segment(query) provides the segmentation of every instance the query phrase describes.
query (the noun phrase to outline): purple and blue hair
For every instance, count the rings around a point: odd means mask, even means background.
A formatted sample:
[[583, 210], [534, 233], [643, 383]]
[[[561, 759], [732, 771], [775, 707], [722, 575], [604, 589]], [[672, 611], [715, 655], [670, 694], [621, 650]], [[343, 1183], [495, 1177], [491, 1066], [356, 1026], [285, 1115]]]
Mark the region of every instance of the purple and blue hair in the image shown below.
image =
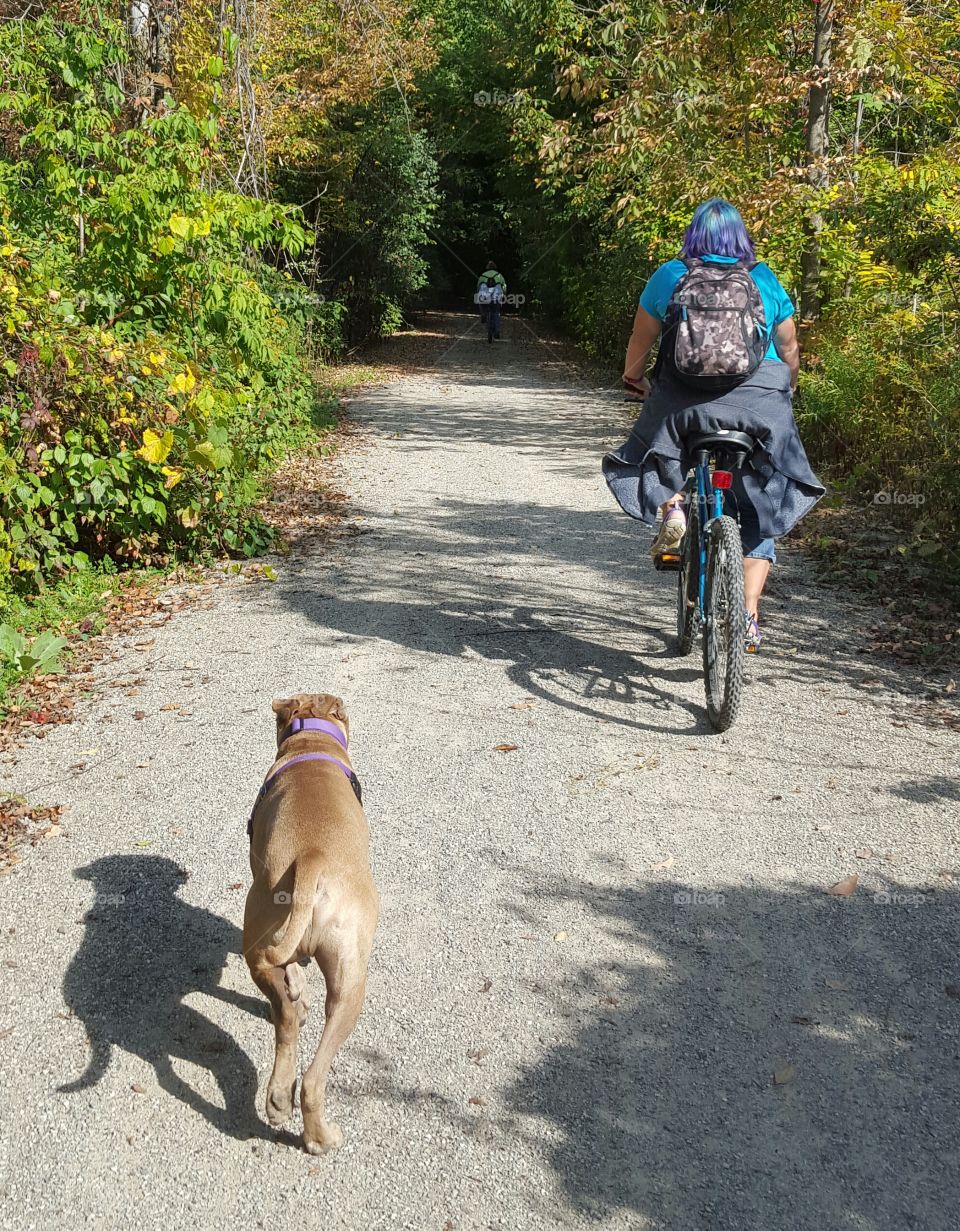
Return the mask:
[[734, 257], [740, 260], [751, 261], [755, 259], [754, 248], [740, 213], [731, 203], [720, 197], [714, 197], [701, 204], [696, 210], [684, 236], [681, 256], [694, 259], [709, 255]]

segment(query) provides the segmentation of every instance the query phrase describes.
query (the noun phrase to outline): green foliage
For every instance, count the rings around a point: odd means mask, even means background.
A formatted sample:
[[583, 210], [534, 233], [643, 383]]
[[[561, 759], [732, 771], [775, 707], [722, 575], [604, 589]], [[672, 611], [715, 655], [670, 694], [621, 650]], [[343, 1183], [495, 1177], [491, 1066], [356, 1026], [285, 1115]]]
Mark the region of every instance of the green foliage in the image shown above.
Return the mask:
[[[824, 313], [815, 330], [803, 332], [802, 428], [818, 462], [851, 481], [848, 490], [859, 499], [885, 486], [910, 490], [929, 482], [929, 500], [898, 511], [914, 518], [918, 535], [947, 537], [960, 515], [960, 407], [953, 368], [960, 343], [960, 155], [956, 140], [960, 111], [960, 4], [955, 0], [836, 0], [830, 92], [830, 148], [822, 187], [808, 174], [806, 143], [817, 6], [806, 0], [666, 4], [661, 0], [614, 0], [589, 8], [571, 0], [490, 0], [481, 10], [448, 0], [426, 0], [442, 44], [421, 85], [424, 121], [441, 139], [441, 183], [456, 183], [460, 198], [444, 204], [438, 230], [459, 237], [465, 219], [508, 219], [518, 257], [510, 286], [565, 323], [583, 346], [612, 364], [620, 362], [641, 287], [657, 264], [676, 255], [695, 205], [716, 193], [737, 203], [765, 259], [796, 298], [800, 288], [801, 256], [816, 217]], [[499, 89], [510, 105], [475, 108], [473, 91]], [[486, 152], [497, 151], [499, 166], [490, 167]]]
[[59, 669], [59, 657], [67, 641], [46, 630], [29, 641], [21, 632], [6, 624], [0, 624], [0, 670], [7, 666], [17, 675], [56, 673]]
[[[402, 118], [392, 115], [389, 104], [339, 110], [334, 118], [345, 130], [335, 175], [322, 171], [324, 194], [314, 209], [315, 242], [307, 260], [293, 265], [304, 282], [319, 287], [331, 311], [330, 322], [341, 329], [345, 340], [355, 344], [373, 335], [387, 335], [401, 323], [403, 306], [427, 283], [427, 265], [423, 252], [429, 241], [429, 228], [437, 208], [437, 165], [427, 135], [411, 131]], [[322, 177], [300, 171], [295, 181], [301, 193]], [[294, 178], [278, 173], [279, 188], [289, 190]]]
[[0, 77], [16, 84], [0, 95], [0, 131], [10, 134], [0, 166], [0, 590], [31, 585], [104, 557], [143, 562], [215, 548], [251, 555], [268, 542], [268, 530], [252, 512], [263, 476], [307, 430], [313, 405], [313, 388], [303, 359], [305, 334], [317, 323], [321, 337], [330, 326], [322, 305], [292, 278], [264, 263], [258, 252], [298, 254], [306, 236], [296, 210], [203, 187], [202, 171], [219, 126], [216, 111], [197, 119], [170, 98], [143, 124], [130, 123], [118, 79], [126, 59], [122, 30], [107, 23], [76, 25], [48, 15], [0, 26]]

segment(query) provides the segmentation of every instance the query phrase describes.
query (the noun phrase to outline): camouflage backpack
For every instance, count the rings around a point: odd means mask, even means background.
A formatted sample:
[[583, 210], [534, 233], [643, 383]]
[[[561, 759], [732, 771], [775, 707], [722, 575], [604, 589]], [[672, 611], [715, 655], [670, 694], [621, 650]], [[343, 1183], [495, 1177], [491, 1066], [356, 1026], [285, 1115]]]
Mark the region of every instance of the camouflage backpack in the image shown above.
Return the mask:
[[677, 283], [666, 310], [661, 345], [664, 365], [669, 373], [684, 383], [705, 392], [722, 392], [732, 389], [754, 373], [765, 356], [768, 343], [764, 306], [759, 289], [750, 272], [756, 263], [717, 263], [685, 258], [686, 271]]

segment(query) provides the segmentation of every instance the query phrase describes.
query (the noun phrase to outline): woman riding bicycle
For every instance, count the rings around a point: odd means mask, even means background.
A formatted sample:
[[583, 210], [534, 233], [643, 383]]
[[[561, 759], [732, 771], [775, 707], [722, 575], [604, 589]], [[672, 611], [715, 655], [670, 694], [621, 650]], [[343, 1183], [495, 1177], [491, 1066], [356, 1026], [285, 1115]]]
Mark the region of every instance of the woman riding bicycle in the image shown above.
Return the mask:
[[[654, 556], [677, 550], [686, 528], [681, 492], [690, 463], [684, 441], [691, 433], [721, 429], [745, 432], [758, 442], [743, 471], [737, 472], [732, 493], [743, 541], [747, 647], [755, 651], [760, 645], [759, 600], [775, 556], [774, 539], [788, 532], [825, 492], [807, 462], [791, 410], [799, 369], [799, 354], [793, 304], [771, 268], [755, 261], [753, 245], [739, 212], [727, 201], [714, 197], [698, 207], [685, 234], [680, 257], [657, 268], [641, 294], [626, 357], [623, 380], [632, 395], [646, 404], [627, 442], [604, 459], [604, 474], [613, 493], [626, 513], [652, 524], [660, 507], [663, 524], [651, 551]], [[651, 382], [646, 377], [648, 359], [659, 338], [661, 344]]]

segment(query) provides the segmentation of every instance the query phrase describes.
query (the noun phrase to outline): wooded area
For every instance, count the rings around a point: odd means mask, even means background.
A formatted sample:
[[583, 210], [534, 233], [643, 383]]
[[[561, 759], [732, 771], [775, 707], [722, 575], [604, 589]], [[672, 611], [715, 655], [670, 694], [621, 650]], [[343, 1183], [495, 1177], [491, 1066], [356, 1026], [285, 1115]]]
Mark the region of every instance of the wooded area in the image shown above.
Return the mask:
[[799, 411], [807, 446], [851, 494], [887, 489], [925, 493], [911, 505], [915, 547], [950, 568], [959, 498], [960, 393], [953, 371], [960, 327], [960, 152], [957, 139], [960, 32], [959, 0], [696, 0], [615, 0], [594, 7], [563, 0], [130, 0], [8, 4], [0, 29], [0, 513], [0, 592], [14, 596], [97, 560], [152, 561], [211, 549], [256, 553], [269, 538], [254, 509], [263, 475], [309, 431], [318, 411], [310, 368], [398, 325], [410, 304], [468, 291], [491, 254], [527, 305], [563, 324], [584, 347], [615, 365], [645, 276], [675, 252], [693, 206], [714, 192], [731, 197], [744, 214], [761, 251], [802, 305], [804, 362]]

